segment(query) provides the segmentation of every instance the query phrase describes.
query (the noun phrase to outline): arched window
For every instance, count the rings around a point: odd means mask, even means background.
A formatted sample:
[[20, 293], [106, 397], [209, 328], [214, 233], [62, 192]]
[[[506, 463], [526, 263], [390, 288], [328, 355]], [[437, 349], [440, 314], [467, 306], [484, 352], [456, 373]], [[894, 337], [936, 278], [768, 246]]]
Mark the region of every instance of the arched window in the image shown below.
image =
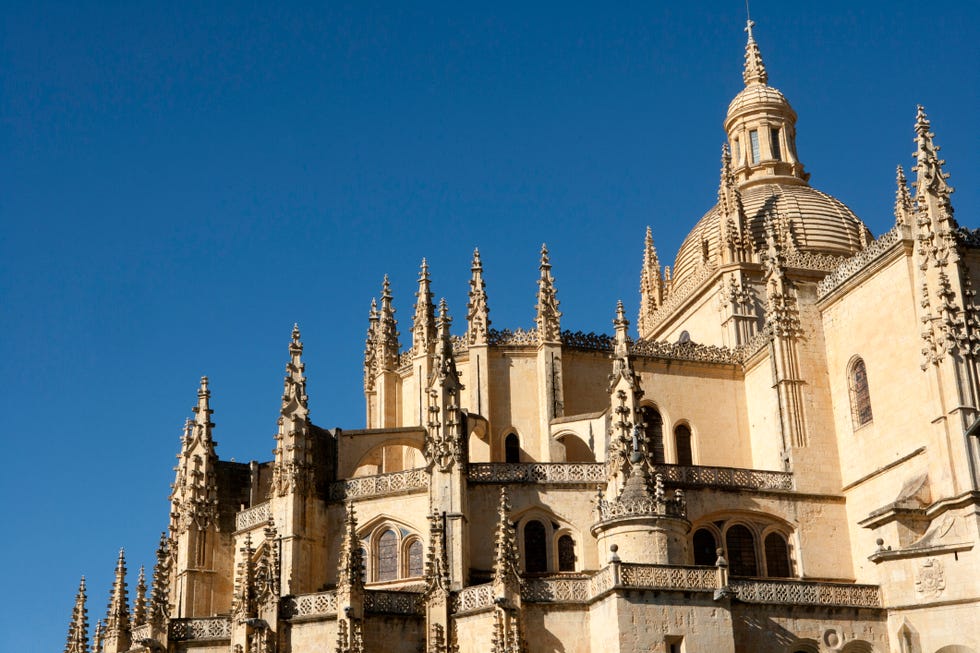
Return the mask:
[[717, 560], [717, 551], [718, 547], [713, 533], [707, 529], [700, 529], [695, 532], [693, 539], [693, 543], [694, 565], [714, 565]]
[[558, 544], [558, 571], [562, 572], [567, 571], [575, 571], [575, 563], [576, 559], [575, 552], [575, 544], [573, 539], [569, 534], [564, 534], [559, 537]]
[[644, 406], [640, 409], [647, 446], [654, 463], [665, 463], [665, 454], [663, 432], [663, 421], [661, 415], [655, 408], [648, 406]]
[[677, 455], [677, 464], [689, 466], [693, 464], [693, 459], [691, 441], [691, 429], [686, 425], [682, 424], [675, 427], [675, 443]]
[[398, 573], [398, 538], [394, 531], [389, 529], [384, 532], [378, 540], [378, 555], [377, 580], [381, 581], [396, 580]]
[[855, 429], [871, 422], [873, 418], [870, 397], [868, 378], [865, 363], [860, 357], [854, 357], [849, 365], [848, 380], [853, 425]]
[[407, 563], [408, 577], [418, 577], [422, 576], [424, 572], [423, 567], [423, 548], [421, 540], [417, 539], [413, 539], [410, 543], [407, 550]]
[[774, 577], [786, 578], [791, 576], [787, 542], [783, 535], [776, 532], [772, 532], [765, 537], [764, 546], [767, 576]]
[[737, 524], [728, 529], [725, 537], [730, 573], [734, 576], [758, 576], [758, 567], [756, 559], [755, 539], [751, 531], [745, 525]]
[[539, 573], [547, 571], [547, 549], [546, 532], [544, 524], [537, 520], [531, 520], [524, 525], [524, 549], [525, 569], [526, 573]]
[[516, 463], [520, 462], [520, 442], [517, 434], [512, 432], [507, 435], [505, 439], [505, 463]]

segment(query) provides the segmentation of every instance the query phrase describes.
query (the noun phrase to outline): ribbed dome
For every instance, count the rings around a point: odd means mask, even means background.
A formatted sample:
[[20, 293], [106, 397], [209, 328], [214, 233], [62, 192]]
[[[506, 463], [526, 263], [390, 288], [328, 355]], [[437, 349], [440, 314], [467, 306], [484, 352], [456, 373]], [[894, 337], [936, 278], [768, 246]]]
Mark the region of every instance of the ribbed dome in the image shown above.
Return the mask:
[[778, 89], [763, 84], [755, 83], [747, 86], [735, 96], [728, 108], [726, 122], [746, 109], [756, 110], [761, 108], [770, 107], [775, 108], [795, 114], [785, 96]]
[[[868, 229], [848, 207], [834, 197], [803, 184], [761, 184], [742, 189], [742, 200], [754, 247], [757, 251], [765, 245], [764, 217], [771, 212], [785, 217], [794, 241], [800, 251], [850, 256], [863, 249], [869, 237]], [[702, 258], [702, 241], [708, 244], [708, 260], [715, 260], [719, 251], [719, 212], [717, 204], [703, 216], [684, 240], [678, 251], [673, 272], [673, 285], [678, 288], [700, 266]]]

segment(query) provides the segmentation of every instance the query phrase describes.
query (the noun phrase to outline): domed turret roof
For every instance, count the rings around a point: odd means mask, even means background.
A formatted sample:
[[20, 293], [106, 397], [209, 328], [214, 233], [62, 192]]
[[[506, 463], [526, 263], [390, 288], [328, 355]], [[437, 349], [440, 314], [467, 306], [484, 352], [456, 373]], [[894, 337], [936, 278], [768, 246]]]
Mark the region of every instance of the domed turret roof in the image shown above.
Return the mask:
[[[799, 251], [846, 256], [850, 256], [862, 250], [869, 237], [868, 229], [848, 207], [836, 198], [806, 185], [773, 183], [752, 186], [743, 190], [741, 195], [746, 218], [746, 226], [756, 252], [765, 246], [765, 219], [767, 215], [780, 216], [785, 220], [793, 243]], [[673, 283], [677, 288], [700, 266], [705, 252], [703, 243], [707, 244], [707, 260], [716, 260], [720, 246], [720, 209], [716, 204], [701, 218], [682, 243], [677, 255], [673, 272]]]

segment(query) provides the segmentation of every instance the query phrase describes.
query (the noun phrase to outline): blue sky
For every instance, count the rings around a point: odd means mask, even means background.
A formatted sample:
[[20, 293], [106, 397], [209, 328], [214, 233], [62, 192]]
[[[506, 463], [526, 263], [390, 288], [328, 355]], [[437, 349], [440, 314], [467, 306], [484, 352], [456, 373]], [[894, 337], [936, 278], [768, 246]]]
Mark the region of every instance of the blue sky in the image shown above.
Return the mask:
[[[684, 234], [715, 201], [724, 110], [741, 86], [744, 3], [720, 3], [524, 3], [207, 3], [5, 3], [0, 35], [0, 368], [8, 463], [0, 483], [8, 501], [2, 622], [9, 650], [48, 651], [62, 647], [79, 574], [88, 575], [90, 622], [103, 615], [117, 549], [126, 546], [131, 571], [150, 564], [159, 532], [166, 527], [169, 485], [180, 432], [202, 374], [210, 375], [219, 455], [240, 460], [270, 459], [290, 329], [298, 321], [304, 334], [312, 418], [320, 426], [362, 427], [361, 361], [368, 306], [389, 272], [405, 344], [419, 262], [428, 257], [436, 296], [445, 296], [461, 332], [472, 249], [481, 247], [493, 323], [498, 328], [532, 325], [539, 245], [550, 245], [565, 329], [608, 332], [617, 298], [635, 315], [644, 228], [651, 224], [663, 263], [670, 263]], [[940, 11], [916, 1], [785, 3], [757, 0], [751, 9], [772, 85], [782, 90], [798, 112], [798, 150], [815, 186], [842, 199], [879, 235], [891, 226], [895, 165], [910, 165], [916, 103], [925, 104], [957, 191], [952, 200], [960, 223], [978, 227], [978, 4], [946, 2]]]

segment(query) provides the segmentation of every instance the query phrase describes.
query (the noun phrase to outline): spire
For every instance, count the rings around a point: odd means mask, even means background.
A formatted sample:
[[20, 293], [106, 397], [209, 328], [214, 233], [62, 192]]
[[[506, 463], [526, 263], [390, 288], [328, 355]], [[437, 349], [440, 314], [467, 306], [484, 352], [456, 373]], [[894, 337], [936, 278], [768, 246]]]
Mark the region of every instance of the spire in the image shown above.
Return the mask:
[[629, 341], [628, 332], [629, 322], [625, 316], [622, 300], [617, 300], [616, 316], [613, 322], [615, 334], [614, 339], [614, 355], [617, 359], [628, 357], [628, 351]]
[[913, 223], [913, 205], [906, 177], [904, 173], [903, 166], [897, 166], [896, 183], [897, 185], [895, 207], [894, 212], [896, 221], [896, 225], [911, 227]]
[[511, 507], [506, 486], [501, 486], [498, 504], [497, 523], [495, 534], [495, 552], [493, 568], [494, 585], [499, 583], [511, 588], [519, 585], [520, 580], [519, 571], [519, 556], [514, 525], [509, 518]]
[[397, 322], [394, 316], [395, 312], [392, 303], [392, 297], [388, 275], [385, 274], [382, 287], [380, 311], [378, 318], [378, 327], [376, 341], [377, 355], [377, 363], [382, 370], [394, 370], [398, 367], [399, 357], [399, 346], [397, 326]]
[[202, 376], [198, 393], [198, 401], [197, 406], [192, 410], [195, 414], [194, 431], [194, 437], [199, 438], [201, 442], [208, 444], [213, 448], [212, 430], [215, 425], [210, 420], [213, 411], [209, 407], [210, 393], [207, 376]]
[[115, 578], [111, 591], [108, 605], [105, 629], [106, 649], [115, 652], [128, 650], [130, 642], [130, 617], [128, 603], [128, 594], [126, 580], [126, 568], [124, 550], [120, 549], [115, 572]]
[[170, 558], [169, 541], [165, 533], [161, 533], [158, 547], [156, 551], [156, 561], [154, 566], [151, 591], [148, 609], [148, 622], [161, 629], [170, 617], [169, 596]]
[[433, 297], [430, 287], [429, 269], [426, 259], [423, 257], [418, 281], [419, 287], [416, 293], [416, 304], [412, 327], [413, 349], [414, 356], [423, 356], [431, 354], [434, 343], [435, 331], [435, 325]]
[[308, 412], [308, 398], [306, 391], [305, 365], [302, 361], [303, 345], [301, 341], [301, 335], [298, 324], [294, 324], [291, 335], [291, 341], [289, 345], [290, 360], [286, 367], [286, 373], [284, 381], [284, 393], [282, 399], [281, 415], [285, 417], [295, 416], [302, 419], [306, 419]]
[[264, 540], [260, 556], [256, 564], [255, 572], [256, 600], [263, 609], [269, 611], [274, 609], [280, 597], [280, 587], [281, 569], [276, 538], [278, 533], [275, 527], [274, 519], [270, 516], [263, 530]]
[[450, 590], [450, 572], [448, 562], [447, 544], [445, 538], [445, 526], [442, 515], [434, 510], [429, 516], [430, 531], [429, 536], [429, 545], [425, 568], [426, 586], [426, 594], [429, 595], [439, 590], [447, 592]]
[[144, 567], [141, 565], [139, 570], [137, 586], [136, 587], [132, 613], [133, 617], [132, 622], [133, 626], [139, 626], [144, 625], [147, 621], [147, 590]]
[[638, 328], [641, 338], [653, 328], [653, 315], [662, 303], [664, 299], [664, 282], [656, 249], [654, 243], [651, 227], [647, 226], [646, 230], [643, 261], [640, 278], [640, 310], [638, 320]]
[[82, 576], [76, 597], [68, 632], [65, 653], [88, 653], [88, 621], [86, 605], [87, 599], [85, 577]]
[[217, 458], [215, 451], [216, 443], [212, 437], [213, 424], [209, 418], [213, 412], [209, 406], [210, 392], [208, 388], [208, 377], [201, 377], [201, 384], [198, 391], [198, 404], [194, 407], [195, 420], [186, 422], [182, 439], [182, 448], [178, 458], [175, 482], [172, 487], [171, 500], [171, 530], [173, 534], [182, 532], [194, 523], [202, 531], [217, 523], [218, 510], [217, 487], [215, 473]]
[[749, 18], [745, 30], [748, 36], [745, 53], [745, 63], [743, 73], [743, 79], [746, 86], [754, 83], [767, 84], [768, 80], [768, 75], [757, 43], [754, 38], [752, 29], [756, 23]]
[[435, 464], [442, 471], [448, 471], [453, 464], [463, 464], [465, 458], [462, 432], [462, 412], [459, 406], [460, 391], [464, 388], [459, 380], [450, 332], [451, 319], [449, 315], [445, 298], [440, 300], [437, 324], [437, 350], [428, 390], [429, 399], [428, 406], [429, 415], [424, 444], [423, 452], [430, 465]]
[[551, 266], [547, 247], [543, 244], [541, 250], [540, 274], [537, 297], [538, 301], [536, 308], [537, 312], [536, 321], [539, 343], [561, 343], [560, 321], [561, 315], [558, 309], [559, 304], [554, 283], [554, 279], [551, 274]]
[[495, 550], [493, 570], [493, 579], [491, 585], [494, 595], [494, 619], [490, 651], [494, 653], [523, 653], [527, 650], [523, 634], [519, 566], [519, 558], [514, 525], [510, 519], [510, 505], [505, 485], [500, 489], [500, 498], [498, 506], [498, 521], [495, 536]]
[[747, 261], [751, 254], [751, 240], [745, 230], [746, 218], [741, 195], [732, 166], [732, 160], [729, 147], [726, 143], [722, 145], [721, 172], [718, 196], [720, 239], [722, 245], [720, 252], [722, 264]]
[[490, 324], [488, 303], [483, 276], [483, 268], [479, 250], [474, 248], [471, 272], [469, 299], [467, 306], [467, 332], [466, 337], [468, 345], [486, 345]]
[[103, 621], [99, 618], [94, 629], [93, 640], [92, 653], [102, 653], [104, 649], [105, 638]]
[[915, 125], [917, 150], [914, 155], [917, 161], [915, 168], [917, 173], [916, 184], [916, 201], [919, 209], [928, 211], [932, 220], [933, 230], [940, 234], [956, 228], [950, 196], [955, 191], [947, 182], [949, 175], [942, 170], [946, 162], [936, 156], [941, 148], [933, 143], [934, 133], [930, 132], [931, 124], [923, 108], [920, 104], [917, 108], [917, 117]]
[[375, 378], [378, 372], [377, 365], [377, 341], [379, 326], [379, 317], [376, 299], [372, 297], [369, 315], [369, 324], [366, 336], [364, 358], [364, 386], [365, 392], [370, 392], [374, 390], [375, 386]]
[[255, 593], [255, 578], [254, 551], [251, 538], [251, 533], [246, 533], [243, 545], [239, 550], [239, 560], [235, 573], [231, 612], [234, 618], [240, 622], [256, 616]]

